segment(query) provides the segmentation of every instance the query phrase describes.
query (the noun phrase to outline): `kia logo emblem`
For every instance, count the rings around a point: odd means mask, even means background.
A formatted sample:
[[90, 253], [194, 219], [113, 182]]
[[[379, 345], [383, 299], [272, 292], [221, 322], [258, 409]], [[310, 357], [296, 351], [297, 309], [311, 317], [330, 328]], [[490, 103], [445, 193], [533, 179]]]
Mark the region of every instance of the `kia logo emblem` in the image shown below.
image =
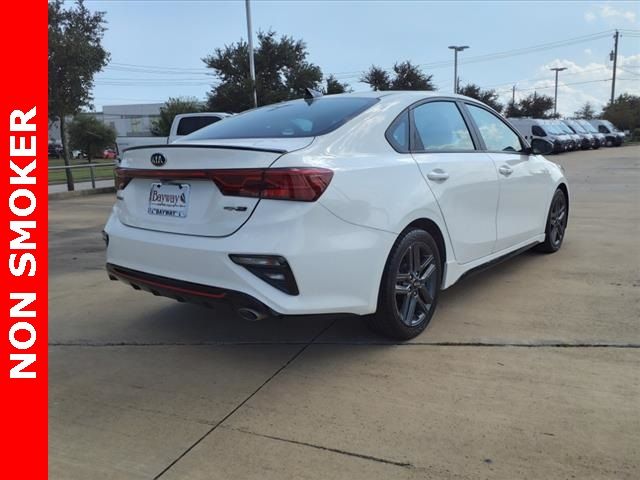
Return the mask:
[[150, 160], [151, 164], [157, 167], [160, 167], [166, 164], [166, 158], [163, 154], [159, 153], [155, 153], [151, 155]]

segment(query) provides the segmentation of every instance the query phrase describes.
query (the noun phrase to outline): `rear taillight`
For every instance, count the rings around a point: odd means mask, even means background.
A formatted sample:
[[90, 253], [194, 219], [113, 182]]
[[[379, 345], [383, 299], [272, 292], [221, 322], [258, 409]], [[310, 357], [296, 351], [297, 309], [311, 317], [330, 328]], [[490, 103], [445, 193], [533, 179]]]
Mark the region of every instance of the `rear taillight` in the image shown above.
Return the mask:
[[301, 168], [243, 169], [206, 170], [166, 170], [134, 169], [116, 168], [116, 185], [118, 190], [122, 189], [134, 178], [162, 179], [169, 180], [207, 179], [214, 182], [223, 195], [269, 199], [312, 202], [318, 199], [328, 187], [333, 175], [333, 171], [322, 168]]
[[115, 168], [115, 184], [116, 190], [123, 190], [128, 184], [131, 180], [133, 178], [126, 173], [131, 170], [120, 168]]

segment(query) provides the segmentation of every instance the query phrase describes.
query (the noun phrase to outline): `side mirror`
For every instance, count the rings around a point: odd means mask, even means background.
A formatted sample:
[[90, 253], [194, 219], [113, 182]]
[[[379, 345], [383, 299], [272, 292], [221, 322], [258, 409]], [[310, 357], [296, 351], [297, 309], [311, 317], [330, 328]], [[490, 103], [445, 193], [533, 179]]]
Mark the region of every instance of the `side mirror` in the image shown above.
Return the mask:
[[547, 155], [552, 153], [554, 149], [553, 144], [545, 139], [536, 138], [531, 141], [531, 150], [533, 154], [540, 155]]

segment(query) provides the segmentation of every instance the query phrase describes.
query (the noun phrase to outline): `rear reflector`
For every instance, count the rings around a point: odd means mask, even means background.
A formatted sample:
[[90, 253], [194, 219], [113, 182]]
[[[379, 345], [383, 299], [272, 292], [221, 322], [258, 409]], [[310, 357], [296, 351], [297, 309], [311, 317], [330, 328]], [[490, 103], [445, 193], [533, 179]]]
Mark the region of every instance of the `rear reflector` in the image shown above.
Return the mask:
[[268, 199], [312, 202], [318, 199], [327, 188], [333, 176], [333, 171], [322, 168], [288, 168], [252, 169], [196, 170], [161, 170], [116, 168], [116, 186], [118, 190], [123, 190], [133, 178], [139, 178], [173, 180], [187, 180], [191, 179], [212, 180], [224, 196], [231, 196], [250, 197]]
[[281, 256], [263, 255], [250, 255], [230, 254], [229, 257], [235, 263], [242, 266], [255, 275], [272, 286], [290, 295], [298, 295], [299, 291], [295, 278], [288, 263], [285, 258]]

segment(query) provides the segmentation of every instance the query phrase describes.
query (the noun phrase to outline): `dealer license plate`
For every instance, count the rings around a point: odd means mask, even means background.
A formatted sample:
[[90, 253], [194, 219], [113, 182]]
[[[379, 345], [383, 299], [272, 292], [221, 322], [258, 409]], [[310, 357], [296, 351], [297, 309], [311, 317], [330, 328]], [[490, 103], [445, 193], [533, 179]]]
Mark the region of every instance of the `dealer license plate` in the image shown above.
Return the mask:
[[190, 184], [166, 183], [153, 183], [150, 190], [149, 197], [148, 213], [151, 215], [156, 215], [172, 217], [185, 218], [187, 215], [190, 193]]

